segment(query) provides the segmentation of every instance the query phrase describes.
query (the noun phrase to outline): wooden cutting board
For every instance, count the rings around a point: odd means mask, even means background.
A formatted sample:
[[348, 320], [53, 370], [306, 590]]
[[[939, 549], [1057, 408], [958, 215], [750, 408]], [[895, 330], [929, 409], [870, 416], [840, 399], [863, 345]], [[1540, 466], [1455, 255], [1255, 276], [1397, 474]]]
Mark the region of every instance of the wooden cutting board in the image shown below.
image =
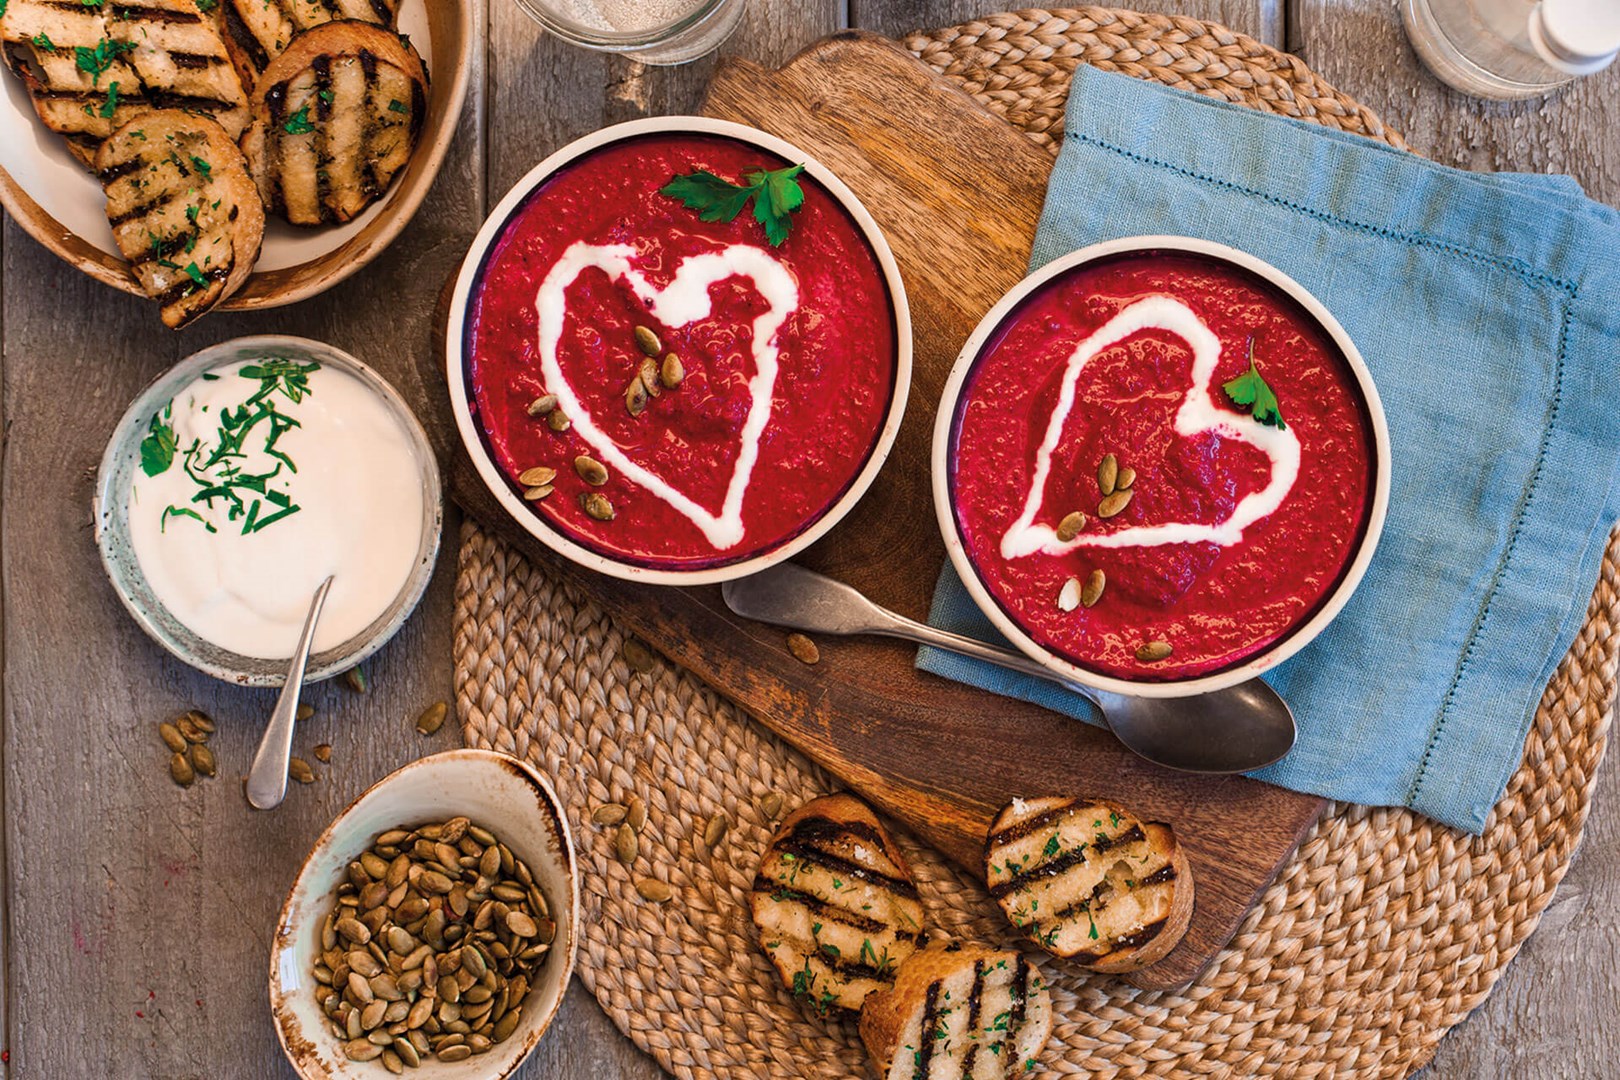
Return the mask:
[[[1133, 756], [1107, 733], [1060, 715], [915, 671], [911, 646], [878, 639], [822, 639], [820, 664], [807, 667], [787, 653], [784, 632], [738, 619], [723, 606], [718, 588], [675, 589], [625, 583], [581, 570], [555, 556], [512, 522], [481, 484], [453, 430], [434, 432], [455, 500], [553, 572], [566, 575], [611, 612], [617, 623], [727, 695], [757, 719], [959, 864], [982, 875], [982, 846], [989, 820], [1012, 796], [1082, 794], [1120, 800], [1149, 818], [1170, 821], [1189, 852], [1196, 882], [1196, 911], [1184, 942], [1162, 961], [1127, 978], [1146, 989], [1186, 986], [1230, 939], [1241, 919], [1322, 810], [1325, 801], [1238, 777], [1197, 777], [1163, 770]], [[893, 610], [922, 619], [945, 556], [929, 494], [929, 441], [940, 391], [958, 350], [981, 316], [1024, 272], [1052, 158], [1038, 146], [884, 38], [850, 31], [816, 43], [777, 72], [740, 60], [723, 65], [713, 79], [704, 112], [776, 133], [822, 160], [854, 190], [886, 233], [906, 282], [915, 336], [915, 371], [908, 413], [889, 461], [860, 506], [800, 561], [854, 585]]]

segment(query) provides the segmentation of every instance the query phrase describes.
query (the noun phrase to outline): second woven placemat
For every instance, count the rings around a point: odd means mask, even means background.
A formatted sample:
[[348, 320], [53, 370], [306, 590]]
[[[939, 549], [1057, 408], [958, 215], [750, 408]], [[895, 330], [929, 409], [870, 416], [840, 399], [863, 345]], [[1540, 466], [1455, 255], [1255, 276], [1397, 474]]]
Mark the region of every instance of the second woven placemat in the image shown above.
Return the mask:
[[[499, 749], [531, 761], [553, 778], [576, 832], [583, 875], [581, 977], [622, 1031], [683, 1080], [833, 1079], [863, 1074], [865, 1057], [851, 1024], [807, 1018], [756, 947], [743, 902], [770, 829], [770, 795], [792, 804], [832, 789], [827, 777], [690, 676], [660, 663], [641, 671], [625, 661], [620, 634], [603, 611], [470, 522], [462, 530], [454, 632], [458, 713], [469, 745]], [[1579, 840], [1614, 701], [1620, 603], [1620, 536], [1611, 540], [1584, 626], [1542, 698], [1521, 765], [1480, 838], [1467, 837], [1403, 810], [1332, 805], [1208, 972], [1184, 994], [1151, 993], [1046, 967], [1062, 1020], [1043, 1060], [1050, 1076], [1107, 1078], [1153, 1076], [1401, 1077], [1427, 1062], [1443, 1033], [1484, 999], [1549, 902]], [[1087, 8], [1002, 15], [906, 40], [915, 54], [1049, 146], [1060, 125], [1069, 72], [1085, 62], [1400, 143], [1371, 113], [1323, 83], [1293, 58], [1208, 22]], [[903, 835], [933, 925], [953, 936], [1017, 944], [981, 887]], [[611, 836], [589, 823], [595, 806], [636, 793], [650, 808], [636, 861], [628, 870], [613, 858]], [[674, 885], [677, 899], [658, 906], [638, 900], [632, 882], [649, 875]], [[701, 841], [704, 823], [718, 813], [731, 825], [712, 852]]]

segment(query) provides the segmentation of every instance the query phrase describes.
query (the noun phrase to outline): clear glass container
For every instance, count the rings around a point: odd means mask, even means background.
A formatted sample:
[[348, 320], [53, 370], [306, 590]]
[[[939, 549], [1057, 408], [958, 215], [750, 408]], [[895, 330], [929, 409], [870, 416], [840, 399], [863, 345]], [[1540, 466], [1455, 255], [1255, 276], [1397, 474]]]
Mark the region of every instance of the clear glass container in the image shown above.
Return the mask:
[[726, 40], [739, 24], [747, 0], [517, 0], [517, 5], [555, 36], [584, 48], [622, 54], [651, 65], [675, 65], [689, 62], [713, 51]]
[[1446, 83], [1472, 96], [1510, 101], [1547, 94], [1579, 77], [1602, 69], [1613, 59], [1620, 27], [1620, 5], [1613, 0], [1401, 0], [1402, 19], [1413, 47], [1428, 68]]

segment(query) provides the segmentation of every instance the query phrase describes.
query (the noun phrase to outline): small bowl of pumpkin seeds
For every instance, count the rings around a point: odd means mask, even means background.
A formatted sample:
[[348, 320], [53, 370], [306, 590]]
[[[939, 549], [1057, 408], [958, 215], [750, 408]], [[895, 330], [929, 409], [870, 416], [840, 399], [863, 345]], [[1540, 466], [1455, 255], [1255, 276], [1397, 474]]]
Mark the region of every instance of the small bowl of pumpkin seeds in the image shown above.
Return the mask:
[[437, 754], [409, 764], [373, 786], [338, 817], [316, 843], [282, 908], [270, 959], [270, 997], [278, 1036], [292, 1066], [307, 1080], [352, 1080], [410, 1074], [466, 1080], [496, 1080], [512, 1075], [537, 1044], [556, 1015], [575, 963], [578, 867], [565, 814], [548, 782], [527, 764], [502, 754], [464, 749]]

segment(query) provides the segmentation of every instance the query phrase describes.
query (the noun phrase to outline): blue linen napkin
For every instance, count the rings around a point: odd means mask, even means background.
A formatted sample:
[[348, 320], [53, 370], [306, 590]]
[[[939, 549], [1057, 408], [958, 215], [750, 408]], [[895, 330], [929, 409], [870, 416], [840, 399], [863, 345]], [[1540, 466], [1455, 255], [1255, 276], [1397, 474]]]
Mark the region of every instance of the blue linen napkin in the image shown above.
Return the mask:
[[[1065, 136], [1032, 250], [1031, 269], [1089, 243], [1136, 234], [1183, 234], [1223, 242], [1268, 260], [1311, 290], [1343, 323], [1371, 369], [1388, 415], [1394, 470], [1388, 521], [1369, 573], [1346, 608], [1317, 641], [1266, 677], [1295, 709], [1301, 736], [1290, 756], [1254, 776], [1293, 789], [1366, 804], [1403, 806], [1477, 834], [1521, 758], [1524, 739], [1545, 686], [1582, 621], [1620, 495], [1620, 213], [1590, 201], [1569, 177], [1470, 173], [1440, 166], [1367, 139], [1080, 66], [1074, 80]], [[917, 667], [1097, 723], [1088, 702], [1049, 683], [925, 648]], [[946, 564], [929, 618], [937, 626], [1004, 644]]]

